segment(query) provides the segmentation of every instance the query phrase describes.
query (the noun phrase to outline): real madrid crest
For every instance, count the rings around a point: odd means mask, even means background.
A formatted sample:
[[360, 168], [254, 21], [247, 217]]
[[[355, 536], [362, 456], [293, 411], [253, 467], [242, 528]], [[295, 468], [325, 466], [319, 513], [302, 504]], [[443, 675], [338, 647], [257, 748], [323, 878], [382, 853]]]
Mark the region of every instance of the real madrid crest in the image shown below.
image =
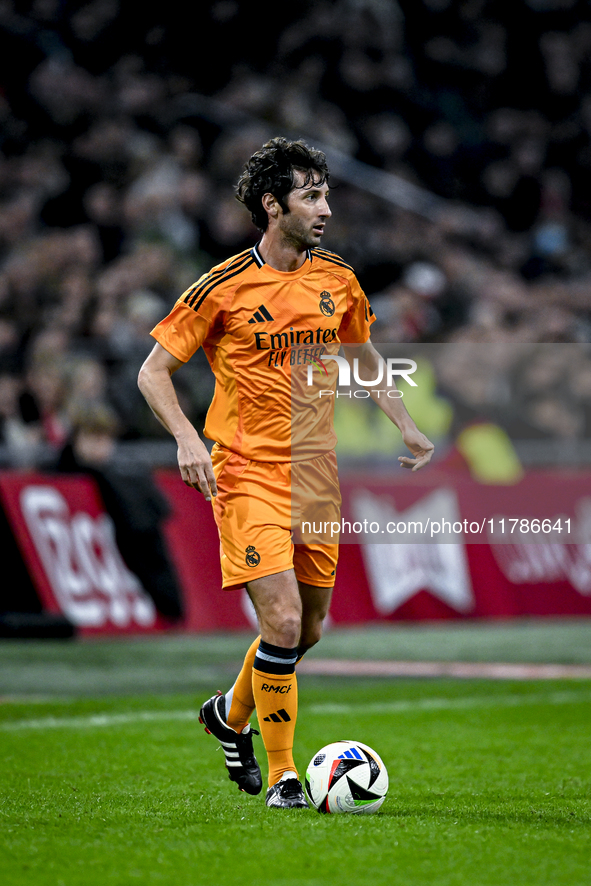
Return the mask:
[[335, 311], [335, 304], [332, 298], [331, 293], [325, 290], [321, 292], [319, 306], [321, 311], [326, 317], [330, 317], [334, 315]]
[[250, 545], [246, 549], [246, 564], [250, 567], [255, 567], [259, 565], [261, 559], [260, 555], [256, 550], [254, 546]]

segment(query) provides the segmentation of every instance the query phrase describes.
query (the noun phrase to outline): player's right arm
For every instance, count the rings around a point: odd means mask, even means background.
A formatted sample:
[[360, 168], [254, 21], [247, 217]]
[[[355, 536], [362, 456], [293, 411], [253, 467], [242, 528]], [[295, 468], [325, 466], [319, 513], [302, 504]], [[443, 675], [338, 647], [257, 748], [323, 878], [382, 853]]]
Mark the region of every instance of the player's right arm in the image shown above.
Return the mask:
[[188, 485], [199, 490], [208, 501], [218, 493], [210, 455], [199, 435], [180, 407], [172, 381], [172, 374], [184, 364], [157, 342], [139, 371], [138, 382], [140, 390], [157, 419], [175, 438], [178, 448], [177, 458], [182, 479]]

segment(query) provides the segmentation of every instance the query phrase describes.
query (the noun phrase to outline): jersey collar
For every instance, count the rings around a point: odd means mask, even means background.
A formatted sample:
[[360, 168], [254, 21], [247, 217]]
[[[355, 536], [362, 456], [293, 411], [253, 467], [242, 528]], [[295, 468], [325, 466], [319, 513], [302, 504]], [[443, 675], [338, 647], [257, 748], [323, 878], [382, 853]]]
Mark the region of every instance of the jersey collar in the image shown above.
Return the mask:
[[[259, 250], [260, 242], [251, 249], [251, 255], [259, 268], [262, 268], [266, 263], [262, 257]], [[309, 247], [306, 251], [306, 258], [312, 263], [312, 253]]]

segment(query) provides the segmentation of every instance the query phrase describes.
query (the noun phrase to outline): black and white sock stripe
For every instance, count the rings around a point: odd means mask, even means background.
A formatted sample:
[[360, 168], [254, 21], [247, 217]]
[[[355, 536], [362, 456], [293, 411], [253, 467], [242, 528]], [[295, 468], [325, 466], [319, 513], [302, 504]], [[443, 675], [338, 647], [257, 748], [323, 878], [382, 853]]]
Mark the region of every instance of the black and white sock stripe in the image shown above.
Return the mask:
[[298, 657], [297, 648], [285, 648], [272, 645], [261, 640], [254, 661], [254, 668], [259, 671], [266, 673], [277, 675], [286, 675], [295, 672], [295, 665]]

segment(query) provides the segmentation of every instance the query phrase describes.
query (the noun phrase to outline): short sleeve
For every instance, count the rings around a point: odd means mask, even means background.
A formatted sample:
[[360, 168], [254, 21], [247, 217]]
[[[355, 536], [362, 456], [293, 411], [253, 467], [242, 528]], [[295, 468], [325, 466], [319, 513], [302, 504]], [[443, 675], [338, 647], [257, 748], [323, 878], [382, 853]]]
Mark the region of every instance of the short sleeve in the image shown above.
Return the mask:
[[338, 333], [339, 340], [346, 344], [361, 344], [367, 342], [370, 336], [370, 328], [375, 319], [375, 317], [368, 300], [355, 277], [352, 277], [349, 290], [347, 310], [341, 322]]
[[219, 326], [221, 318], [221, 295], [214, 292], [209, 293], [207, 297], [200, 300], [197, 307], [192, 305], [193, 295], [201, 281], [190, 288], [180, 297], [171, 311], [150, 333], [162, 347], [179, 360], [187, 363], [193, 355], [209, 336], [214, 328]]

